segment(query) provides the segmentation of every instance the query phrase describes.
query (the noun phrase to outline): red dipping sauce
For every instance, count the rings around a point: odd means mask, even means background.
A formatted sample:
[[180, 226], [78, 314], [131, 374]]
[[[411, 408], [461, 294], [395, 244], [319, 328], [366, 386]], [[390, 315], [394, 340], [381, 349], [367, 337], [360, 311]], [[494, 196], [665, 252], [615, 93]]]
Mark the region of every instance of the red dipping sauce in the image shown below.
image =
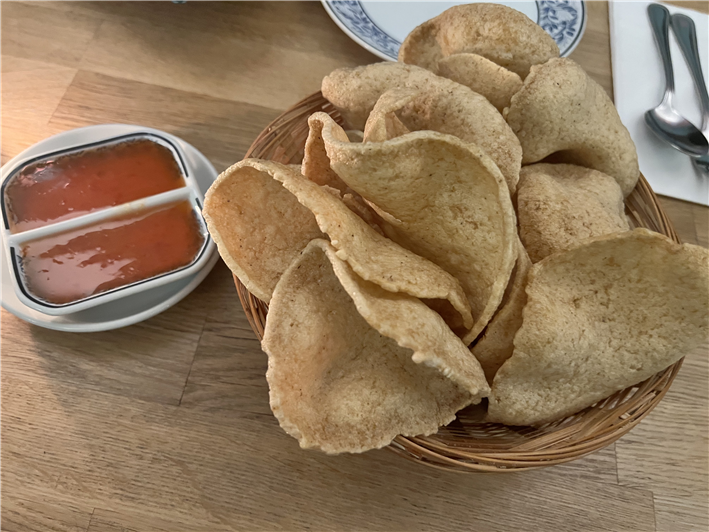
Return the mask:
[[36, 298], [54, 304], [65, 304], [116, 288], [180, 269], [191, 264], [201, 251], [206, 239], [192, 206], [187, 200], [117, 218], [27, 242], [21, 248], [21, 264], [27, 291]]
[[177, 161], [169, 148], [145, 137], [114, 143], [48, 159], [28, 165], [10, 179], [4, 191], [5, 208], [10, 232], [15, 233], [69, 219], [101, 209], [117, 205], [185, 186], [185, 181]]

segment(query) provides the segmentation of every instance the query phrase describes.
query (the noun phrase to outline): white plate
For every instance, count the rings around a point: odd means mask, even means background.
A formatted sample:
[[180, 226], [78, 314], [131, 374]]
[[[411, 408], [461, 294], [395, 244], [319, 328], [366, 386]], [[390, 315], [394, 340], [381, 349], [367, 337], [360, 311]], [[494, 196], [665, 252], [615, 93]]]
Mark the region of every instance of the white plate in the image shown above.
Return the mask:
[[[59, 316], [50, 316], [32, 309], [20, 302], [15, 293], [10, 278], [11, 274], [5, 253], [0, 249], [0, 271], [2, 295], [2, 307], [16, 316], [36, 325], [51, 329], [72, 332], [96, 332], [114, 329], [134, 324], [154, 316], [176, 304], [194, 290], [209, 273], [219, 258], [216, 249], [203, 268], [192, 276], [99, 306], [76, 313]], [[97, 141], [138, 131], [152, 131], [148, 128], [131, 125], [107, 124], [70, 130], [46, 139], [24, 151], [4, 165], [14, 165], [17, 161], [41, 153], [58, 150], [70, 145]], [[180, 145], [187, 157], [186, 163], [192, 171], [200, 189], [204, 194], [217, 176], [217, 172], [205, 156], [188, 143], [179, 138], [157, 130], [151, 130]]]
[[[397, 61], [398, 49], [405, 38], [415, 27], [455, 5], [474, 3], [484, 0], [470, 0], [462, 2], [418, 2], [402, 1], [398, 2], [321, 0], [328, 14], [342, 30], [363, 47], [383, 59]], [[562, 57], [569, 55], [580, 41], [586, 26], [586, 11], [585, 2], [581, 0], [537, 0], [539, 1], [496, 2], [521, 11], [538, 24], [554, 38], [560, 49]]]

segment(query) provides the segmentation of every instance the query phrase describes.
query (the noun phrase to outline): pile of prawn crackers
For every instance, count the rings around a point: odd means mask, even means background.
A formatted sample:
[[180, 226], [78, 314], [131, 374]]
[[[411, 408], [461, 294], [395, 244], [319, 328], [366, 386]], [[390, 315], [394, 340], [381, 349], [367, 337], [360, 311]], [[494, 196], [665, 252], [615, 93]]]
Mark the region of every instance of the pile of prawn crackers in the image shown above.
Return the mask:
[[401, 47], [398, 61], [337, 70], [323, 79], [322, 92], [344, 118], [345, 129], [324, 112], [312, 113], [302, 166], [245, 158], [221, 174], [206, 196], [204, 215], [223, 260], [251, 293], [270, 305], [262, 345], [268, 356], [269, 403], [282, 428], [304, 447], [331, 453], [356, 453], [385, 446], [397, 436], [429, 435], [455, 419], [457, 411], [487, 399], [487, 421], [511, 425], [542, 426], [580, 411], [618, 391], [644, 381], [702, 345], [708, 335], [709, 251], [694, 245], [681, 245], [646, 229], [633, 229], [624, 211], [624, 199], [634, 188], [640, 175], [635, 147], [606, 92], [573, 61], [560, 57], [556, 43], [524, 14], [497, 4], [456, 6], [413, 30]]

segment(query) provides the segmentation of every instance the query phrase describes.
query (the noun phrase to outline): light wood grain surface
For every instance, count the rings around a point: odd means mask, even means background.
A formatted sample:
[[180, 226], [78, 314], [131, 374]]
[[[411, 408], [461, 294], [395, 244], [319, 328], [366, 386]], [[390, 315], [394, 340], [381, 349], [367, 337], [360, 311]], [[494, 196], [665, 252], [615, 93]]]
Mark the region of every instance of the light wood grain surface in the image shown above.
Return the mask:
[[[385, 450], [354, 456], [330, 457], [300, 450], [295, 440], [284, 434], [269, 411], [265, 359], [240, 307], [228, 270], [220, 263], [200, 287], [179, 304], [149, 321], [117, 331], [78, 335], [51, 331], [27, 324], [2, 310], [2, 531], [115, 531], [260, 530], [689, 531], [709, 531], [709, 397], [708, 356], [688, 358], [668, 395], [652, 414], [627, 436], [598, 453], [566, 465], [528, 473], [489, 475], [445, 473], [405, 461]], [[220, 170], [240, 159], [256, 134], [285, 108], [318, 89], [323, 76], [335, 68], [377, 61], [340, 31], [317, 2], [189, 2], [185, 4], [133, 2], [2, 2], [2, 162], [46, 136], [74, 127], [109, 122], [137, 123], [166, 130], [197, 146]], [[590, 1], [588, 29], [574, 56], [610, 94], [612, 90], [607, 4]], [[671, 199], [662, 200], [683, 240], [709, 247], [709, 209]], [[707, 2], [690, 4], [707, 11]]]

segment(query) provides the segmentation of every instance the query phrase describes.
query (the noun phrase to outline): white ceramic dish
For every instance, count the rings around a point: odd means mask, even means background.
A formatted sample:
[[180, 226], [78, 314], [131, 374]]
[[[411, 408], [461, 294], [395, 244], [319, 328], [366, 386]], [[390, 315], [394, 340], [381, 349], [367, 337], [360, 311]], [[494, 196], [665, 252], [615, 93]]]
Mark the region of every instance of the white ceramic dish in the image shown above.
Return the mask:
[[[485, 0], [470, 0], [458, 2], [376, 1], [321, 0], [330, 17], [352, 39], [365, 48], [382, 59], [396, 61], [400, 45], [408, 34], [420, 24], [438, 15], [452, 6], [479, 2]], [[568, 56], [580, 41], [586, 26], [586, 13], [585, 2], [581, 0], [531, 0], [529, 1], [496, 2], [521, 11], [538, 24], [553, 37], [559, 46], [562, 57]]]
[[[31, 323], [52, 329], [75, 332], [92, 332], [113, 329], [133, 324], [153, 316], [165, 310], [185, 297], [206, 277], [218, 259], [217, 247], [212, 244], [211, 249], [205, 253], [203, 266], [184, 278], [107, 303], [85, 310], [59, 316], [52, 316], [29, 307], [18, 298], [13, 288], [11, 273], [4, 247], [0, 247], [0, 268], [2, 284], [2, 305], [6, 310]], [[216, 178], [217, 172], [208, 160], [192, 146], [178, 138], [160, 131], [131, 125], [109, 124], [71, 130], [46, 139], [23, 152], [3, 166], [3, 176], [6, 169], [13, 168], [19, 161], [35, 157], [41, 153], [57, 151], [70, 146], [99, 141], [118, 136], [143, 131], [164, 136], [182, 149], [185, 164], [193, 176], [201, 196]]]

